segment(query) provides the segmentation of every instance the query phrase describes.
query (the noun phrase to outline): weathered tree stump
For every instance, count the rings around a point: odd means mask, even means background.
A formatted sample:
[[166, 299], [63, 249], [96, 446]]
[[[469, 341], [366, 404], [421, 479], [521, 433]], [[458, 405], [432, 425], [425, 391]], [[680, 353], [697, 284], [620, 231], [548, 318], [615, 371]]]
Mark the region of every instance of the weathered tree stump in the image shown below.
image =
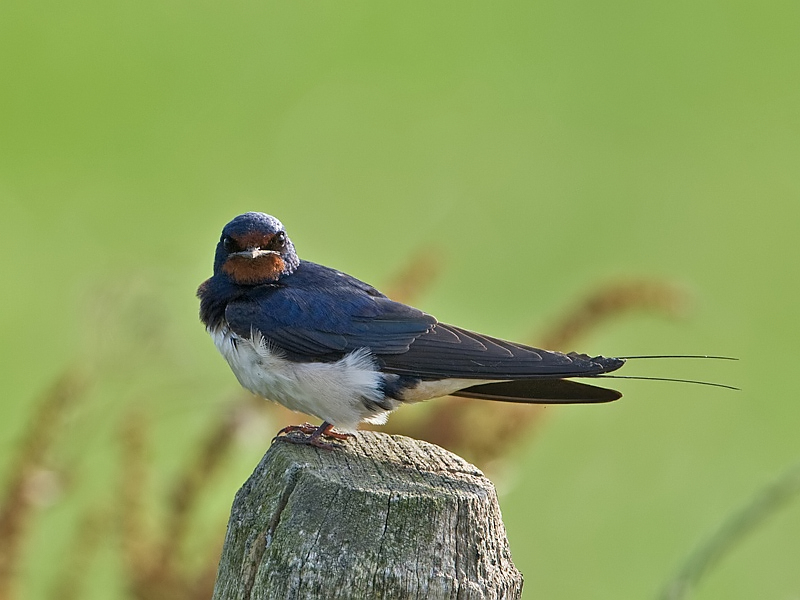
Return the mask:
[[280, 441], [274, 443], [234, 500], [213, 596], [214, 600], [319, 599], [517, 599], [521, 597], [522, 577], [513, 564], [493, 485], [475, 466], [435, 445], [404, 437], [361, 431], [334, 451]]

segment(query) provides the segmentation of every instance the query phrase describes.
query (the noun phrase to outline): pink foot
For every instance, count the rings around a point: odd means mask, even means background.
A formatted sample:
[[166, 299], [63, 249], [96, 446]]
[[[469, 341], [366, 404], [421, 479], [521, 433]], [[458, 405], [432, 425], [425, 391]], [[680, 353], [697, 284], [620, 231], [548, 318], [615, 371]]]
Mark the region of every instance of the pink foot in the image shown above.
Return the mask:
[[[308, 423], [300, 425], [288, 426], [281, 429], [273, 440], [274, 441], [281, 439], [291, 443], [314, 446], [320, 448], [331, 450], [336, 448], [340, 445], [325, 442], [322, 438], [326, 438], [343, 441], [354, 435], [333, 430], [333, 425], [327, 422], [323, 422], [318, 428]], [[293, 436], [292, 433], [302, 433], [302, 436]]]

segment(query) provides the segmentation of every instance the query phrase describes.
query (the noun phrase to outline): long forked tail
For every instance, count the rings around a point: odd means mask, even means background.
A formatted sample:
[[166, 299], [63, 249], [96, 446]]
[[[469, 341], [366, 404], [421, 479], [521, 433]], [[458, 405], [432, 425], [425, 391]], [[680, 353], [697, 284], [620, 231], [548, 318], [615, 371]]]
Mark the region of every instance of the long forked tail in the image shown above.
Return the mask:
[[481, 384], [462, 389], [451, 395], [489, 400], [534, 404], [604, 403], [619, 399], [623, 394], [615, 390], [599, 387], [564, 379], [525, 379]]
[[[542, 403], [563, 404], [586, 403], [601, 403], [613, 401], [622, 397], [621, 393], [616, 390], [580, 383], [568, 379], [548, 378], [535, 379], [522, 379], [481, 384], [462, 389], [452, 395], [490, 400], [533, 404]], [[596, 379], [606, 378], [677, 382], [735, 390], [740, 388], [724, 384], [702, 381], [662, 377], [615, 375], [608, 374], [619, 368], [626, 360], [647, 359], [666, 359], [670, 358], [691, 359], [738, 360], [730, 357], [705, 355], [648, 355], [611, 358], [597, 357], [592, 359], [586, 358], [602, 366], [603, 371], [589, 376]], [[572, 353], [568, 356], [583, 359], [583, 355]]]

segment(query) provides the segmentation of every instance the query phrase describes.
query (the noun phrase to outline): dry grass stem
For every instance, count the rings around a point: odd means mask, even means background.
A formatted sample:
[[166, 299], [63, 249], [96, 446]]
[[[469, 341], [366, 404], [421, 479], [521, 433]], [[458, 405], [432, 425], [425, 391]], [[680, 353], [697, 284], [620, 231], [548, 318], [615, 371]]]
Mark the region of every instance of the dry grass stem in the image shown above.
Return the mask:
[[795, 465], [775, 481], [764, 488], [743, 508], [729, 516], [719, 529], [690, 554], [676, 576], [665, 585], [659, 597], [662, 600], [681, 600], [689, 597], [704, 575], [708, 572], [728, 554], [750, 533], [758, 528], [763, 522], [800, 495], [800, 465]]
[[217, 420], [202, 441], [194, 459], [178, 478], [173, 489], [162, 548], [162, 562], [167, 565], [181, 555], [181, 550], [189, 531], [192, 510], [206, 488], [210, 485], [218, 469], [223, 465], [229, 454], [240, 419], [241, 408], [233, 404], [221, 418]]
[[238, 402], [214, 423], [198, 445], [198, 451], [182, 473], [177, 476], [162, 525], [157, 527], [158, 535], [151, 535], [146, 528], [143, 517], [147, 508], [144, 504], [148, 466], [145, 449], [146, 425], [141, 415], [135, 414], [126, 419], [121, 439], [123, 444], [123, 481], [120, 491], [120, 513], [124, 571], [130, 596], [139, 600], [204, 600], [210, 597], [213, 590], [221, 542], [209, 546], [203, 554], [201, 566], [193, 570], [188, 567], [183, 556], [185, 543], [193, 525], [191, 518], [195, 507], [221, 466], [225, 464], [241, 418], [242, 404]]
[[48, 452], [53, 445], [59, 432], [59, 427], [66, 410], [74, 405], [87, 389], [87, 382], [74, 371], [67, 369], [55, 382], [42, 398], [20, 445], [6, 485], [6, 493], [0, 504], [0, 594], [0, 600], [11, 600], [15, 597], [14, 584], [21, 560], [22, 548], [36, 505], [37, 496], [35, 492]]
[[444, 262], [441, 253], [436, 248], [425, 246], [418, 249], [407, 262], [405, 266], [394, 276], [390, 280], [384, 288], [384, 293], [390, 298], [398, 302], [412, 304], [420, 295], [426, 291], [441, 274]]
[[88, 574], [91, 562], [96, 555], [98, 548], [109, 532], [109, 516], [101, 510], [91, 510], [82, 518], [68, 552], [66, 553], [50, 597], [55, 600], [77, 600], [82, 598], [82, 590]]
[[123, 561], [129, 572], [135, 573], [137, 578], [147, 576], [157, 558], [151, 553], [152, 541], [144, 522], [145, 507], [144, 500], [147, 495], [147, 479], [148, 463], [146, 458], [145, 445], [146, 424], [144, 416], [139, 411], [132, 411], [123, 422], [120, 440], [122, 453], [121, 466], [121, 483], [118, 501], [121, 543]]
[[598, 288], [592, 292], [574, 308], [568, 312], [542, 335], [538, 337], [541, 347], [553, 350], [570, 351], [576, 342], [607, 321], [636, 312], [644, 312], [650, 314], [659, 314], [672, 318], [677, 318], [687, 313], [688, 293], [677, 285], [655, 281], [628, 281], [609, 284]]
[[[530, 430], [544, 413], [544, 407], [509, 403], [476, 401], [452, 396], [438, 400], [429, 407], [424, 418], [412, 421], [399, 419], [392, 420], [381, 430], [423, 439], [447, 448], [483, 468], [504, 455]], [[582, 337], [609, 320], [640, 311], [674, 317], [684, 313], [687, 294], [675, 286], [658, 282], [631, 281], [613, 284], [602, 287], [591, 293], [571, 311], [564, 315], [551, 330], [541, 336], [542, 342], [535, 344], [545, 348], [567, 350]]]

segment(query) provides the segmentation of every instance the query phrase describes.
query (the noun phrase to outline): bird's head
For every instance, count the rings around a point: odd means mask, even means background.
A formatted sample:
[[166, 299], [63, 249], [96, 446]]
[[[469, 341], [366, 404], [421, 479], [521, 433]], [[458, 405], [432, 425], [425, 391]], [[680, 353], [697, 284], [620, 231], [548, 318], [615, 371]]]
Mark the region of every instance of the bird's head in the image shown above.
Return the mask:
[[214, 274], [226, 276], [238, 285], [256, 285], [278, 281], [280, 277], [292, 273], [300, 263], [293, 245], [280, 221], [269, 215], [257, 212], [249, 212], [236, 217], [224, 227], [215, 253]]

